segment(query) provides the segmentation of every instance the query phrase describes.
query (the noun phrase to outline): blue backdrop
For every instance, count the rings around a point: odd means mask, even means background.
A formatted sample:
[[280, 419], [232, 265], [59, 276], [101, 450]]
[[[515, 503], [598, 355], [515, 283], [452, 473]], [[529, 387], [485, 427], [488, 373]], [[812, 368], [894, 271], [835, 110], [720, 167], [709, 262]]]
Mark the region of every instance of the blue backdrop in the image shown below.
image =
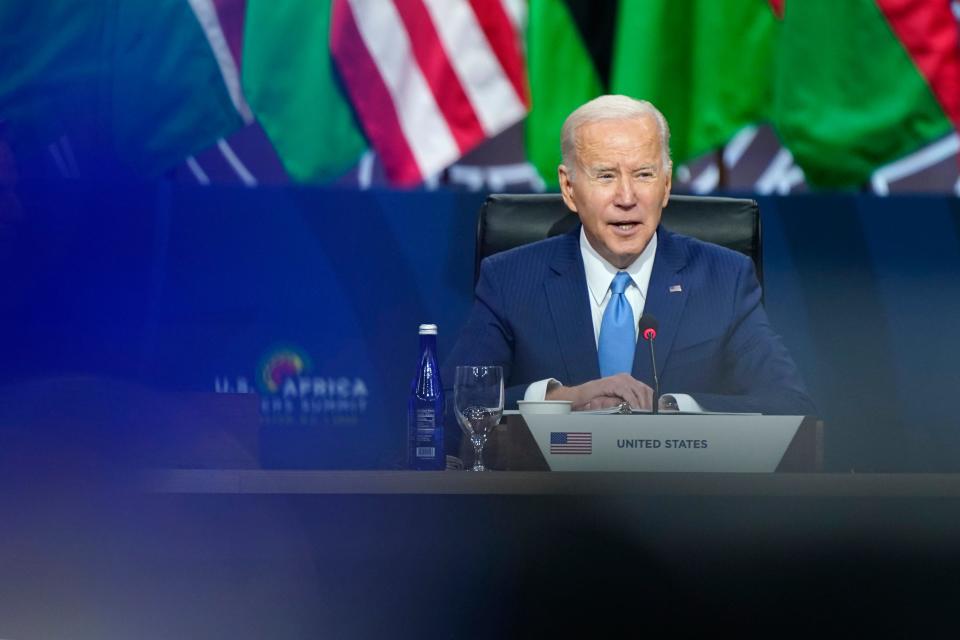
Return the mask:
[[[440, 355], [448, 352], [471, 301], [476, 214], [483, 195], [449, 192], [363, 192], [308, 188], [191, 188], [163, 185], [20, 185], [21, 216], [3, 228], [2, 377], [7, 385], [26, 379], [81, 374], [133, 380], [163, 389], [255, 393], [260, 397], [264, 463], [300, 466], [395, 467], [403, 460], [405, 402], [416, 359], [418, 323], [435, 321], [440, 327]], [[766, 306], [797, 361], [827, 424], [826, 463], [831, 470], [957, 470], [960, 466], [960, 426], [953, 403], [960, 386], [960, 341], [953, 336], [960, 312], [960, 206], [955, 198], [888, 198], [848, 195], [759, 198], [763, 217]]]

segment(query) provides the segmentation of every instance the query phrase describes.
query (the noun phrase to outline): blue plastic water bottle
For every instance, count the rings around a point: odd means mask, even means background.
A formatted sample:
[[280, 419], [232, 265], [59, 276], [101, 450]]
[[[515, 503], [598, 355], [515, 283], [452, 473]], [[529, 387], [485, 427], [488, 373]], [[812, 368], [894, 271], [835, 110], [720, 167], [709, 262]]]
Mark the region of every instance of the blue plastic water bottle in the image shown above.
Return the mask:
[[437, 356], [437, 326], [433, 324], [421, 324], [419, 328], [420, 342], [420, 357], [415, 378], [412, 384], [408, 407], [408, 468], [419, 470], [445, 470], [444, 435], [443, 430], [444, 408], [444, 396]]

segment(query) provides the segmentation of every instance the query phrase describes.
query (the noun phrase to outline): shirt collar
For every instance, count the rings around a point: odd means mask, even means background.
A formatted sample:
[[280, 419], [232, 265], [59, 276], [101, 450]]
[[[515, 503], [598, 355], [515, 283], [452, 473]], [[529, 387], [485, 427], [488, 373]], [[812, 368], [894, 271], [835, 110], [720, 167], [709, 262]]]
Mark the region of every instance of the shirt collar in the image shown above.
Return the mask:
[[637, 259], [624, 269], [618, 269], [604, 259], [590, 244], [586, 237], [585, 232], [581, 226], [580, 239], [580, 248], [585, 270], [587, 285], [595, 304], [600, 305], [609, 290], [611, 282], [618, 271], [625, 271], [630, 275], [633, 282], [640, 292], [641, 298], [645, 301], [647, 293], [657, 246], [657, 236], [655, 232], [644, 250]]

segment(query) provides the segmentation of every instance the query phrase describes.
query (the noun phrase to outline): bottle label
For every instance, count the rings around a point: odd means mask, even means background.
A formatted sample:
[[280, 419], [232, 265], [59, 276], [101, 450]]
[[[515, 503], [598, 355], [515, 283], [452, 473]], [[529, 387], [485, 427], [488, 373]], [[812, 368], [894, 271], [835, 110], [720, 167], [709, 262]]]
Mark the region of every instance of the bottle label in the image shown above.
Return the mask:
[[437, 450], [435, 441], [436, 435], [436, 413], [434, 409], [430, 408], [416, 409], [416, 432], [415, 457], [422, 459], [430, 459], [436, 457]]
[[416, 412], [416, 427], [418, 431], [431, 431], [435, 428], [436, 420], [435, 411], [432, 409], [418, 409]]

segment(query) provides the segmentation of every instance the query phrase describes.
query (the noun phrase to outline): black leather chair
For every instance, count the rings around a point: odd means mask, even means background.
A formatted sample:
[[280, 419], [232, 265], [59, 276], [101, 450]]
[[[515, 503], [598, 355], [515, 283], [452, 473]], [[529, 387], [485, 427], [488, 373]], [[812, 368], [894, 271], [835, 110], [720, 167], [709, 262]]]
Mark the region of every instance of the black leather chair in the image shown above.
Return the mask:
[[[578, 222], [578, 217], [567, 208], [559, 194], [491, 194], [485, 201], [480, 210], [476, 237], [475, 280], [479, 277], [480, 262], [486, 257], [511, 248], [567, 232]], [[759, 282], [763, 284], [760, 216], [757, 202], [751, 199], [671, 195], [668, 206], [664, 208], [662, 222], [670, 230], [738, 251], [753, 259]]]

